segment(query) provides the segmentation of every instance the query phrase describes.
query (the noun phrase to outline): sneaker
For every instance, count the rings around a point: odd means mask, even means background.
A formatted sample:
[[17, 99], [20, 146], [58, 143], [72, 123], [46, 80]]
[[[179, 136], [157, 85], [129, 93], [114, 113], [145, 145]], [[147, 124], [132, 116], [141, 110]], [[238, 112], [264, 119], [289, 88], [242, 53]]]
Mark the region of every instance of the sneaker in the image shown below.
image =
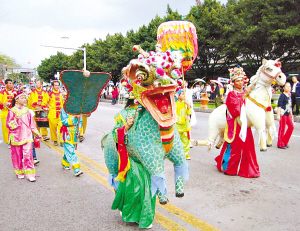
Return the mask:
[[34, 159], [34, 165], [38, 164], [40, 161], [38, 159]]
[[83, 142], [85, 138], [82, 136], [80, 136], [79, 139], [80, 142]]
[[50, 138], [46, 136], [43, 136], [43, 141], [47, 141], [51, 139]]
[[9, 143], [8, 145], [8, 149], [11, 149], [11, 147]]
[[190, 160], [191, 159], [190, 155], [186, 155], [186, 160]]
[[70, 170], [70, 167], [63, 165], [61, 166], [66, 170]]
[[150, 229], [154, 226], [151, 224], [149, 226], [144, 229]]
[[24, 179], [25, 176], [23, 175], [18, 175], [17, 178], [20, 179]]
[[78, 168], [75, 168], [74, 171], [76, 177], [81, 175], [82, 174], [84, 173]]
[[54, 141], [54, 146], [58, 146], [58, 142], [56, 141]]
[[35, 182], [36, 180], [36, 178], [34, 177], [30, 177], [28, 180], [31, 182]]
[[288, 147], [278, 147], [276, 148], [282, 149], [286, 149]]

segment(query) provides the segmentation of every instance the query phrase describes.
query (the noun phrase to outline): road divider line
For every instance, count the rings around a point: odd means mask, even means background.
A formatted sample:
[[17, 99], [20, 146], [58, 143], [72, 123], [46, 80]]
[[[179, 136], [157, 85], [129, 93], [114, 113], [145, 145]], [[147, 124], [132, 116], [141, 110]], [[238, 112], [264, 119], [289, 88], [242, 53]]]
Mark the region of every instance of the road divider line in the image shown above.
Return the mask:
[[[178, 230], [187, 231], [187, 229], [186, 229], [156, 210], [155, 215], [154, 221], [155, 221], [162, 226], [168, 230]], [[107, 179], [85, 165], [81, 163], [80, 166], [81, 170], [87, 174], [101, 184], [111, 191], [114, 192], [114, 190], [108, 185], [108, 181]], [[64, 155], [64, 151], [60, 148], [51, 144], [50, 142], [44, 142], [48, 147], [53, 149], [54, 150], [62, 156]], [[82, 154], [81, 153], [80, 156], [84, 156], [85, 159], [90, 159]], [[92, 161], [88, 161], [92, 163], [94, 162]]]
[[160, 206], [162, 208], [166, 210], [172, 214], [178, 217], [182, 220], [196, 228], [201, 230], [204, 231], [218, 231], [220, 230], [216, 228], [211, 225], [192, 215], [185, 211], [170, 203], [168, 203], [165, 205], [161, 205], [157, 199], [157, 203], [156, 204]]
[[155, 213], [155, 218], [154, 220], [159, 224], [168, 230], [188, 231], [188, 230], [181, 226], [177, 223], [170, 219], [166, 216], [156, 210]]
[[[161, 205], [158, 201], [156, 204], [167, 211], [189, 224], [198, 229], [205, 231], [214, 230], [212, 231], [217, 231], [220, 230], [216, 228], [211, 225], [192, 215], [185, 211], [170, 203], [170, 202], [165, 205]], [[93, 160], [81, 153], [77, 151], [76, 152], [78, 156], [78, 157], [96, 169], [103, 173], [108, 175], [109, 174], [108, 169], [104, 166]], [[47, 145], [57, 151], [62, 153], [63, 156], [63, 150], [57, 146], [52, 145], [50, 142], [43, 142]], [[106, 184], [102, 184], [109, 189], [113, 191], [111, 187], [108, 186], [107, 180], [106, 178], [101, 176], [101, 177], [105, 179]], [[94, 173], [91, 177], [96, 180], [100, 177], [98, 176], [94, 176]], [[91, 169], [88, 171], [92, 171]]]

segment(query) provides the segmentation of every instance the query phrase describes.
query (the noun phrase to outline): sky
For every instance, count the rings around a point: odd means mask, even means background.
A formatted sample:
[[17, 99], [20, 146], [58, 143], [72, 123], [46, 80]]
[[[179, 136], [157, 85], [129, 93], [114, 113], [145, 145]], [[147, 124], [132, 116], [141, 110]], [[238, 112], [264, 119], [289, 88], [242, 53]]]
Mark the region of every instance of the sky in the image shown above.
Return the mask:
[[[142, 25], [148, 25], [153, 18], [157, 15], [163, 18], [166, 14], [168, 3], [173, 11], [177, 10], [180, 14], [184, 15], [188, 14], [190, 8], [196, 4], [196, 0], [88, 0], [15, 0], [11, 1], [5, 0], [0, 0], [0, 53], [7, 55], [15, 59], [18, 64], [25, 68], [37, 68], [41, 61], [60, 51], [68, 55], [72, 54], [75, 51], [71, 50], [44, 47], [40, 45], [77, 48], [86, 43], [93, 43], [94, 39], [105, 39], [107, 34], [121, 33], [125, 35], [127, 31], [132, 30], [137, 31]], [[220, 0], [223, 4], [227, 2], [226, 0]]]

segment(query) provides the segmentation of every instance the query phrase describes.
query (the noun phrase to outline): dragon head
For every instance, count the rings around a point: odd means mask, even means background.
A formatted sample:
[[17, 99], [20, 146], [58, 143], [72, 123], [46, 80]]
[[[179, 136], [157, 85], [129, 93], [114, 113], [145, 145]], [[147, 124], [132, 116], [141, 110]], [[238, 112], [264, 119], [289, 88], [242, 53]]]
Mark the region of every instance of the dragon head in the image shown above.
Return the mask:
[[127, 66], [123, 68], [122, 72], [124, 76], [123, 81], [124, 85], [134, 96], [139, 103], [147, 109], [160, 126], [165, 127], [173, 125], [176, 121], [175, 98], [175, 92], [178, 86], [179, 79], [181, 78], [182, 74], [180, 69], [181, 67], [182, 55], [177, 51], [171, 52], [167, 50], [166, 52], [161, 52], [160, 47], [156, 46], [156, 51], [145, 52], [141, 47], [136, 45], [132, 49], [139, 51], [138, 59], [132, 59]]

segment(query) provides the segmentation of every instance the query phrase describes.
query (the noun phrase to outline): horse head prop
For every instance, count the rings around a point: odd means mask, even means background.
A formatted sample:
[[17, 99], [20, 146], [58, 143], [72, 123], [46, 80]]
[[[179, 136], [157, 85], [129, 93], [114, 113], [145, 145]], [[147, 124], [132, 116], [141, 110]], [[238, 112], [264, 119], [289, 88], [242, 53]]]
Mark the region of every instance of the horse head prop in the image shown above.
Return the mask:
[[281, 67], [281, 62], [279, 62], [279, 59], [273, 60], [269, 60], [263, 59], [262, 64], [262, 65], [257, 71], [256, 75], [252, 76], [250, 80], [250, 86], [253, 90], [257, 83], [259, 83], [265, 86], [272, 86], [270, 85], [274, 82], [280, 86], [284, 85], [286, 81], [286, 75], [282, 72]]

